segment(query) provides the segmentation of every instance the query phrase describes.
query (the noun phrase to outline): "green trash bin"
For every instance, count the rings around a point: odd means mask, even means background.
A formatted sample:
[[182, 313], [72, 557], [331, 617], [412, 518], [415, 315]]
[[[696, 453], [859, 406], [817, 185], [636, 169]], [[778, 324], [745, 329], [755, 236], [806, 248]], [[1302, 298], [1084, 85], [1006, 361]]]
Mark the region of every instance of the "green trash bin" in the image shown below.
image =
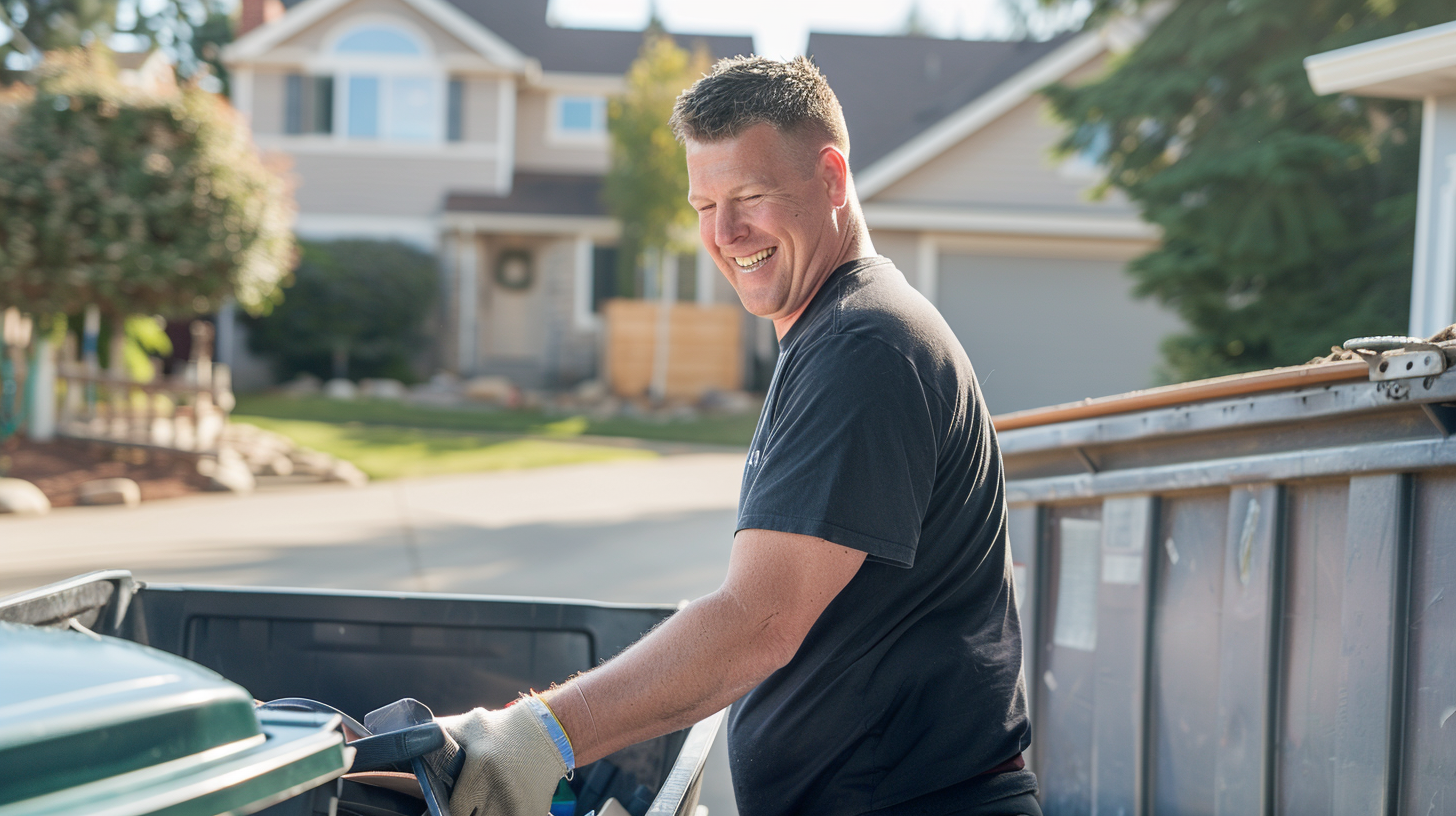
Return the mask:
[[291, 798], [307, 814], [307, 797], [293, 798], [341, 776], [352, 759], [334, 715], [288, 712], [255, 712], [252, 698], [244, 689], [194, 662], [132, 642], [83, 632], [0, 622], [0, 816], [47, 816], [65, 814], [96, 816], [209, 816], [252, 813]]

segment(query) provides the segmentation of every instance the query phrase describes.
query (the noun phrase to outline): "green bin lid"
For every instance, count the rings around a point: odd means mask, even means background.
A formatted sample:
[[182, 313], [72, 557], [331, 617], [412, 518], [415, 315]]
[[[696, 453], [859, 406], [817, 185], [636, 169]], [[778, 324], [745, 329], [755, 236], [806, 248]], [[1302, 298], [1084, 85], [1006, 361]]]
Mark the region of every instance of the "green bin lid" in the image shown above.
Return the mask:
[[352, 759], [333, 715], [292, 712], [255, 712], [251, 696], [242, 688], [186, 659], [127, 641], [55, 629], [0, 623], [0, 816], [85, 813], [94, 816], [207, 816], [250, 813], [343, 775]]

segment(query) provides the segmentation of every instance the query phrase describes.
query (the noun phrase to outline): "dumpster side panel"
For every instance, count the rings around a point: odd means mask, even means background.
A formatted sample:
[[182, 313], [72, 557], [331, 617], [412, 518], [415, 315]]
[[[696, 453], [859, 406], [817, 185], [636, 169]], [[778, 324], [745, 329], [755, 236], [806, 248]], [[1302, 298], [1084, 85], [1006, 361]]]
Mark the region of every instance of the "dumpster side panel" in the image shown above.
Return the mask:
[[1451, 813], [1456, 806], [1456, 712], [1456, 594], [1456, 474], [1444, 473], [1419, 476], [1415, 484], [1415, 537], [1411, 568], [1408, 683], [1406, 700], [1405, 753], [1401, 791], [1401, 812], [1410, 816]]
[[1040, 701], [1035, 722], [1040, 734], [1036, 759], [1044, 809], [1049, 816], [1091, 813], [1095, 791], [1094, 733], [1096, 662], [1096, 604], [1101, 538], [1101, 504], [1085, 504], [1053, 507], [1047, 513], [1047, 558], [1044, 564], [1048, 576], [1041, 614], [1042, 648], [1038, 664]]
[[1349, 484], [1348, 517], [1340, 630], [1339, 703], [1335, 750], [1338, 759], [1333, 787], [1334, 816], [1363, 816], [1393, 814], [1398, 790], [1398, 756], [1403, 710], [1410, 538], [1411, 478], [1403, 473], [1353, 477]]
[[1095, 735], [1094, 746], [1096, 760], [1095, 795], [1096, 813], [1135, 816], [1142, 813], [1145, 663], [1148, 640], [1148, 552], [1157, 502], [1150, 496], [1108, 498], [1104, 503], [1098, 608]]
[[1336, 723], [1341, 703], [1339, 690], [1340, 676], [1342, 600], [1345, 580], [1346, 513], [1349, 483], [1340, 481], [1295, 486], [1289, 490], [1283, 642], [1284, 664], [1281, 680], [1281, 712], [1276, 764], [1279, 812], [1332, 814], [1337, 754]]
[[1220, 745], [1216, 761], [1215, 812], [1223, 816], [1248, 816], [1268, 812], [1271, 776], [1271, 721], [1277, 602], [1275, 595], [1279, 564], [1276, 554], [1282, 527], [1284, 487], [1277, 485], [1238, 487], [1231, 490], [1223, 588], [1219, 678]]
[[1153, 551], [1155, 569], [1150, 676], [1150, 740], [1151, 812], [1200, 816], [1214, 813], [1214, 770], [1220, 727], [1218, 712], [1221, 613], [1229, 493], [1218, 491], [1167, 498], [1162, 503], [1158, 542]]

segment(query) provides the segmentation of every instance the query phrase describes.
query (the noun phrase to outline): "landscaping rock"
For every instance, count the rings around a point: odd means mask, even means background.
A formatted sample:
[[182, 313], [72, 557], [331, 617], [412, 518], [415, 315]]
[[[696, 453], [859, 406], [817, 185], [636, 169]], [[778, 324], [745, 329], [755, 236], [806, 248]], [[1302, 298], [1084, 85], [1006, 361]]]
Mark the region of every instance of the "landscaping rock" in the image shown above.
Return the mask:
[[273, 457], [256, 471], [257, 475], [276, 476], [291, 476], [295, 471], [295, 465], [288, 455], [280, 453]]
[[49, 512], [51, 505], [44, 493], [32, 483], [24, 480], [12, 478], [0, 478], [0, 514], [37, 515]]
[[576, 398], [587, 404], [592, 404], [600, 402], [608, 398], [610, 394], [607, 384], [600, 380], [593, 379], [584, 381], [576, 386], [574, 390]]
[[198, 461], [198, 472], [208, 479], [208, 489], [243, 494], [252, 492], [256, 486], [256, 480], [246, 461], [236, 451], [225, 448], [219, 452], [218, 458], [204, 458]]
[[324, 482], [341, 482], [357, 488], [368, 484], [369, 478], [364, 472], [350, 462], [343, 460], [335, 460], [333, 465], [325, 476]]
[[359, 396], [367, 398], [389, 400], [401, 400], [408, 396], [409, 391], [401, 381], [393, 379], [363, 379], [359, 385]]
[[78, 500], [80, 504], [89, 506], [120, 505], [131, 507], [139, 505], [141, 501], [141, 493], [139, 484], [130, 478], [120, 477], [93, 479], [78, 486]]
[[340, 378], [328, 380], [324, 386], [323, 391], [325, 396], [332, 399], [345, 400], [354, 400], [358, 395], [358, 388], [352, 381]]
[[757, 410], [759, 406], [753, 396], [743, 391], [726, 391], [710, 390], [703, 395], [699, 402], [700, 407], [707, 412], [726, 414], [741, 414], [752, 413]]
[[333, 457], [322, 452], [308, 448], [299, 448], [289, 454], [289, 458], [294, 466], [294, 473], [322, 478], [326, 478], [337, 460]]
[[310, 396], [319, 394], [321, 390], [321, 382], [318, 377], [305, 373], [301, 373], [293, 380], [281, 386], [281, 390], [288, 394], [298, 396]]
[[473, 378], [465, 383], [463, 389], [464, 395], [472, 400], [508, 407], [514, 407], [520, 403], [520, 392], [508, 378], [496, 376], [482, 376]]

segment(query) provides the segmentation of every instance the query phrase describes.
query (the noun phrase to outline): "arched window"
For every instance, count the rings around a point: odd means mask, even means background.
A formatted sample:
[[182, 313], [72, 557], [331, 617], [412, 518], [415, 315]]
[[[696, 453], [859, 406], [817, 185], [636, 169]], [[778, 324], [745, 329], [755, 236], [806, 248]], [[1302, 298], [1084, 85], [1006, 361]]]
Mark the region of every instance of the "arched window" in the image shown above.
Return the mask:
[[398, 29], [379, 25], [369, 25], [355, 29], [339, 39], [333, 51], [343, 54], [383, 54], [403, 56], [424, 56], [424, 50], [414, 39]]

